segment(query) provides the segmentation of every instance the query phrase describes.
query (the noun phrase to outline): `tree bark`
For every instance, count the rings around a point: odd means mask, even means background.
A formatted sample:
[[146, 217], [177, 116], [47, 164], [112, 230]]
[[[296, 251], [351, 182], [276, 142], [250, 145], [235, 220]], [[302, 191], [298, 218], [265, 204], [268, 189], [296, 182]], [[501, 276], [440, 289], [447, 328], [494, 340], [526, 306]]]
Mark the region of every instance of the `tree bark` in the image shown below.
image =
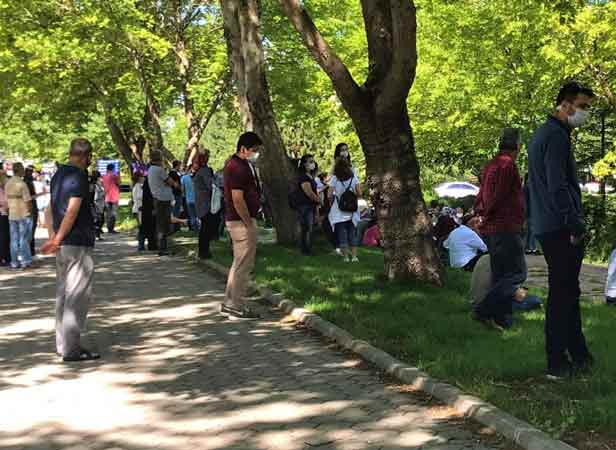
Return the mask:
[[432, 236], [432, 228], [421, 190], [419, 165], [416, 158], [413, 134], [408, 115], [406, 100], [414, 79], [417, 61], [416, 44], [416, 12], [413, 0], [361, 0], [369, 53], [369, 73], [365, 83], [360, 88], [344, 64], [328, 45], [299, 0], [280, 0], [283, 9], [315, 60], [328, 75], [341, 102], [351, 119], [359, 137], [366, 160], [369, 192], [376, 209], [384, 245], [384, 268], [386, 277], [391, 280], [414, 278], [440, 285], [442, 283], [440, 261]]
[[170, 161], [175, 159], [174, 155], [164, 146], [164, 142], [162, 134], [161, 123], [161, 116], [160, 107], [148, 78], [144, 64], [140, 55], [134, 51], [133, 61], [138, 79], [139, 79], [141, 89], [145, 99], [145, 105], [146, 111], [144, 123], [144, 127], [146, 131], [146, 137], [150, 151], [154, 150], [158, 150], [162, 152], [163, 159]]
[[266, 78], [264, 54], [261, 43], [259, 7], [258, 0], [221, 0], [223, 15], [231, 65], [238, 90], [243, 124], [246, 130], [253, 130], [263, 139], [264, 147], [258, 166], [266, 193], [266, 197], [271, 207], [278, 242], [282, 244], [297, 243], [298, 230], [296, 213], [288, 205], [288, 182], [295, 176], [290, 160], [287, 156], [282, 138], [276, 121]]

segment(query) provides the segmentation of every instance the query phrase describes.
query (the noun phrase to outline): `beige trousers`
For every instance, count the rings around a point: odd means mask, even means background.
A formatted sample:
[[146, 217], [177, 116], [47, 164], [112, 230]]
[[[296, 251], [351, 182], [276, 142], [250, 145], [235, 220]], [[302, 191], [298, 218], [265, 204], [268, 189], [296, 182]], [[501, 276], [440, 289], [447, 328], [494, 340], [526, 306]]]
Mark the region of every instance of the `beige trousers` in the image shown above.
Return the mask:
[[57, 281], [56, 302], [56, 344], [57, 352], [63, 356], [72, 356], [79, 353], [80, 348], [80, 340], [81, 334], [85, 329], [86, 321], [92, 294], [92, 288], [94, 271], [93, 248], [82, 246], [61, 246], [56, 256]]
[[228, 221], [226, 226], [232, 240], [234, 260], [229, 272], [225, 296], [225, 305], [241, 309], [245, 304], [245, 297], [250, 280], [250, 275], [254, 267], [255, 263], [257, 239], [256, 230], [256, 221], [254, 221], [255, 225], [252, 229], [247, 228], [242, 221]]

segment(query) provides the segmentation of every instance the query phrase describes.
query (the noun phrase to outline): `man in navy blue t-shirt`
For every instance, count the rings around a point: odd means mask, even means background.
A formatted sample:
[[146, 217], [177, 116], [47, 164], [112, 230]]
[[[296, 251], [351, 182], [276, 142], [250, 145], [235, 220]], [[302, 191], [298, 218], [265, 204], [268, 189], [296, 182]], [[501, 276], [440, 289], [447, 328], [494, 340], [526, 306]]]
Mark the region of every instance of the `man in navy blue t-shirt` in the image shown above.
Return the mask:
[[95, 240], [94, 219], [88, 204], [89, 188], [86, 170], [91, 163], [92, 147], [88, 139], [78, 138], [71, 141], [68, 165], [60, 165], [51, 182], [51, 200], [47, 212], [46, 222], [48, 227], [49, 239], [40, 249], [47, 254], [56, 254], [57, 283], [56, 310], [56, 344], [57, 352], [65, 362], [98, 359], [101, 355], [88, 351], [80, 345], [81, 332], [85, 327], [92, 290], [94, 263], [92, 255]]

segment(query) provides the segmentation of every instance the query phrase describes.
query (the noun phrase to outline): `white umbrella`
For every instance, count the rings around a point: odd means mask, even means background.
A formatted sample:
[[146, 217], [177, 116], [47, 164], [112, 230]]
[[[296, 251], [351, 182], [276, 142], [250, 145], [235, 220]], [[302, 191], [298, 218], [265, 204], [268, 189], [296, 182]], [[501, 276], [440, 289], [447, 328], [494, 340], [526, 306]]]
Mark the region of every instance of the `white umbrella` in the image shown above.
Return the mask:
[[444, 183], [436, 187], [435, 190], [439, 197], [461, 198], [471, 196], [476, 196], [479, 192], [479, 188], [471, 183], [465, 182], [447, 182], [449, 183]]

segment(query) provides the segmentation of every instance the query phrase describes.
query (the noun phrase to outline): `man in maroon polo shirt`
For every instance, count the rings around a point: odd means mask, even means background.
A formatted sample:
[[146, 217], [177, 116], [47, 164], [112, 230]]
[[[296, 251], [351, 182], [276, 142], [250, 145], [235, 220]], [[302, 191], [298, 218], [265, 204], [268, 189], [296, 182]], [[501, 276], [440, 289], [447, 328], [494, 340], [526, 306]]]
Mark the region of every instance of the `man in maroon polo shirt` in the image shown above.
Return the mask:
[[484, 302], [480, 304], [474, 312], [475, 319], [491, 325], [499, 329], [510, 328], [512, 324], [512, 300], [518, 287], [526, 279], [527, 271], [524, 248], [521, 236], [522, 227], [525, 219], [525, 206], [521, 178], [516, 163], [521, 147], [521, 139], [519, 130], [512, 128], [505, 128], [500, 139], [499, 152], [485, 167], [482, 174], [481, 188], [476, 200], [475, 209], [481, 220], [480, 231], [486, 242], [491, 259], [492, 279], [492, 286]]
[[259, 315], [247, 307], [244, 297], [246, 293], [250, 279], [250, 274], [255, 264], [257, 237], [256, 217], [260, 209], [261, 188], [256, 171], [251, 163], [255, 163], [259, 155], [258, 149], [262, 142], [258, 135], [252, 132], [245, 132], [238, 140], [236, 152], [226, 164], [224, 170], [224, 182], [225, 214], [226, 226], [232, 240], [234, 260], [229, 272], [224, 302], [220, 309], [221, 313], [231, 319], [246, 320], [258, 319]]

